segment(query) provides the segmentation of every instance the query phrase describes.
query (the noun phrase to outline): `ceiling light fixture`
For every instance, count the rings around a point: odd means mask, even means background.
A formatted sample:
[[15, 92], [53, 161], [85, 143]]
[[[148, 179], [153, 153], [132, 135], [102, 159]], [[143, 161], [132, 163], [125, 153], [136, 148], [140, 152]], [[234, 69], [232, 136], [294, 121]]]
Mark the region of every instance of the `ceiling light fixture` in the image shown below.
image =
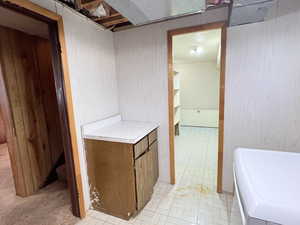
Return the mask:
[[203, 52], [203, 48], [201, 47], [196, 47], [192, 49], [191, 48], [190, 53], [191, 55], [195, 55], [198, 56], [202, 54]]

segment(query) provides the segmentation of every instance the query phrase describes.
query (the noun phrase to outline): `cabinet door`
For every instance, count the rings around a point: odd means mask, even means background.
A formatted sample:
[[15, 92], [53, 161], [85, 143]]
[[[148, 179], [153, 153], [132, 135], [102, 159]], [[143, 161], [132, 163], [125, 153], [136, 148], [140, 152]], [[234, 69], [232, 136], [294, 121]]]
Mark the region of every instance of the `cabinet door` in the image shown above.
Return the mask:
[[95, 210], [101, 211], [125, 219], [129, 219], [136, 211], [136, 203], [135, 184], [134, 169], [133, 146], [129, 144], [94, 140], [85, 140], [87, 159], [87, 165], [89, 180], [90, 192], [92, 205]]
[[158, 179], [159, 175], [159, 171], [158, 154], [158, 143], [156, 140], [149, 148], [151, 156], [152, 166], [152, 170], [153, 170], [152, 174], [153, 186], [155, 185]]
[[137, 210], [141, 210], [147, 203], [150, 199], [153, 192], [153, 178], [152, 180], [153, 174], [152, 169], [153, 165], [150, 152], [147, 152], [135, 161], [136, 182], [137, 200]]

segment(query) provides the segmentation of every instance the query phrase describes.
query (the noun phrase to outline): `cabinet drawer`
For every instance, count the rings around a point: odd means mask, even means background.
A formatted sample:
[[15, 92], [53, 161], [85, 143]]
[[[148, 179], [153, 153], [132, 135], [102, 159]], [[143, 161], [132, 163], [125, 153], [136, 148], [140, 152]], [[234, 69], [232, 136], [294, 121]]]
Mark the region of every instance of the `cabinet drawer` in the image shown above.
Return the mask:
[[134, 153], [135, 159], [139, 157], [142, 154], [148, 149], [148, 139], [147, 137], [148, 136], [144, 137], [141, 141], [134, 145]]
[[148, 136], [149, 143], [149, 147], [156, 139], [157, 141], [157, 129], [155, 129], [155, 130], [151, 132]]

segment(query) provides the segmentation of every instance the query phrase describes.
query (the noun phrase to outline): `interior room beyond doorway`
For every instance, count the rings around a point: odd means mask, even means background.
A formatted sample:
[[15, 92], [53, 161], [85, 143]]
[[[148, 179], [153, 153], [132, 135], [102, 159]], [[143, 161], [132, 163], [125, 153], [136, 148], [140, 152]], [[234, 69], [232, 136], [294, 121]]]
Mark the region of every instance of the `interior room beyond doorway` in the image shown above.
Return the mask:
[[214, 29], [178, 35], [173, 36], [173, 54], [174, 86], [174, 112], [175, 146], [175, 161], [176, 183], [185, 187], [189, 187], [196, 188], [204, 192], [216, 192], [217, 188], [218, 145], [219, 113], [220, 80], [221, 40], [221, 29]]

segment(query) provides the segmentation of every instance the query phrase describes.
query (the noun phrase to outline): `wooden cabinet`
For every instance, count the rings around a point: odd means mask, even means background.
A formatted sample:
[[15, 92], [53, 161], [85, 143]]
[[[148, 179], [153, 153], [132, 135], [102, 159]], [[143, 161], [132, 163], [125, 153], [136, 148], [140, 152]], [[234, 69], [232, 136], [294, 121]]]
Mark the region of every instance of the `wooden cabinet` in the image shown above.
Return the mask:
[[151, 198], [154, 186], [157, 181], [159, 172], [158, 165], [157, 131], [155, 130], [143, 138], [136, 144], [123, 143], [85, 139], [85, 143], [87, 156], [87, 163], [92, 207], [96, 210], [128, 220], [131, 217], [144, 207]]
[[6, 142], [6, 133], [5, 131], [6, 129], [2, 115], [1, 109], [0, 111], [0, 144], [2, 144]]
[[158, 157], [158, 144], [156, 140], [154, 143], [153, 142], [149, 148], [150, 151], [149, 151], [151, 155], [151, 159], [153, 167], [153, 183], [154, 185], [157, 181], [159, 176]]
[[141, 210], [146, 204], [150, 199], [153, 192], [153, 181], [152, 183], [153, 172], [152, 163], [151, 152], [148, 151], [135, 161], [135, 168], [136, 184], [137, 204], [137, 210]]
[[135, 159], [136, 159], [148, 149], [148, 138], [147, 136], [145, 137], [140, 141], [136, 144], [134, 146], [134, 155]]

